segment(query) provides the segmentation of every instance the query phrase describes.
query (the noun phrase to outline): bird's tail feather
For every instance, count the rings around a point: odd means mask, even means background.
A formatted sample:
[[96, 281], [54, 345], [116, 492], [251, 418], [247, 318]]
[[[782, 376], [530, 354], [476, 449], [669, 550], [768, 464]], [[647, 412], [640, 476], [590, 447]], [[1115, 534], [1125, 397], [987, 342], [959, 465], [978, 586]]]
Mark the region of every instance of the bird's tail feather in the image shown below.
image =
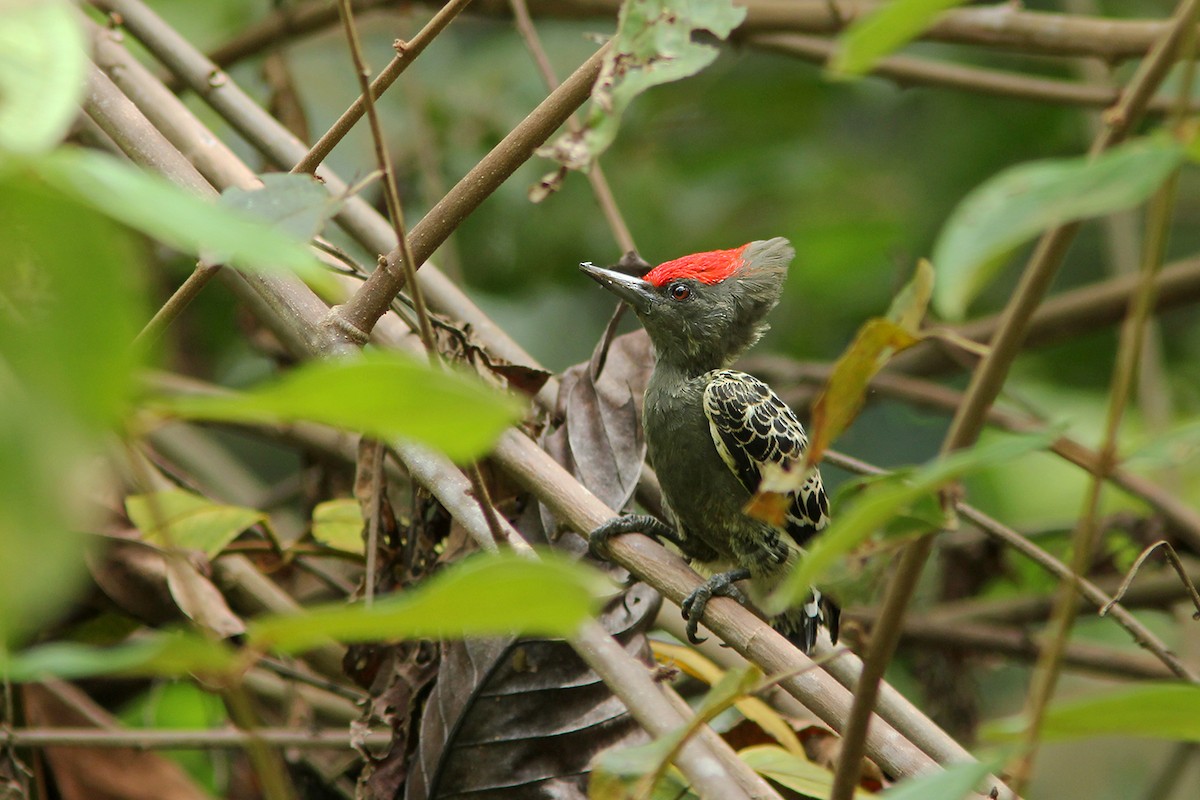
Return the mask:
[[806, 654], [811, 653], [815, 645], [819, 629], [824, 626], [829, 632], [831, 641], [836, 644], [838, 639], [841, 608], [830, 598], [814, 588], [808, 601], [802, 605], [788, 610], [772, 618], [771, 623], [772, 627], [787, 638]]

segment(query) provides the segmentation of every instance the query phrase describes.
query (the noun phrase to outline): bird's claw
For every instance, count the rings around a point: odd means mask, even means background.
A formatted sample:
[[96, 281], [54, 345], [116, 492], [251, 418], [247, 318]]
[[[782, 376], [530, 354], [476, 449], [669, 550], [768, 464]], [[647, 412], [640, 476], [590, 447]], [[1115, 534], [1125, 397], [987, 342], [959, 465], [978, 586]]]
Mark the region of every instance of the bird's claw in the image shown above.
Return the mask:
[[685, 598], [681, 606], [682, 615], [686, 622], [685, 630], [689, 643], [700, 644], [708, 638], [698, 636], [698, 626], [710, 599], [715, 596], [726, 596], [745, 606], [748, 600], [735, 583], [750, 577], [749, 570], [739, 569], [714, 575]]
[[593, 530], [588, 536], [589, 552], [593, 557], [604, 560], [609, 560], [608, 541], [615, 536], [635, 532], [640, 532], [657, 540], [678, 541], [676, 534], [670, 526], [654, 517], [647, 515], [630, 514], [611, 518]]

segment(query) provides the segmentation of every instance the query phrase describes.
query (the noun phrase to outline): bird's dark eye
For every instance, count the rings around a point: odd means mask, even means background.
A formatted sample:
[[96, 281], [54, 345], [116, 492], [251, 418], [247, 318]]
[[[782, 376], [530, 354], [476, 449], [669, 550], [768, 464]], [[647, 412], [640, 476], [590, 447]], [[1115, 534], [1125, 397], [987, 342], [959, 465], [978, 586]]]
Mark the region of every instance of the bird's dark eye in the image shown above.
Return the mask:
[[671, 298], [677, 301], [682, 301], [687, 299], [691, 296], [691, 291], [690, 287], [683, 283], [675, 283], [669, 289], [669, 291]]

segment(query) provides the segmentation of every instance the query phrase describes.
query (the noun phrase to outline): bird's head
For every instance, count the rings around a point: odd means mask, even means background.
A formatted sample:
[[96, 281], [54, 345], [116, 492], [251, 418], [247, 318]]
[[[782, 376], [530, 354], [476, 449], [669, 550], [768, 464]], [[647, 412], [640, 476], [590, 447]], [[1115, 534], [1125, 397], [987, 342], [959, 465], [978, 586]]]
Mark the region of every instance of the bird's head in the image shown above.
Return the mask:
[[787, 268], [795, 254], [787, 239], [778, 237], [769, 240], [755, 241], [738, 248], [694, 254], [660, 264], [641, 278], [584, 263], [580, 269], [632, 307], [653, 340], [660, 361], [669, 362], [696, 374], [727, 365], [758, 340], [768, 327], [764, 320], [768, 312], [778, 303]]

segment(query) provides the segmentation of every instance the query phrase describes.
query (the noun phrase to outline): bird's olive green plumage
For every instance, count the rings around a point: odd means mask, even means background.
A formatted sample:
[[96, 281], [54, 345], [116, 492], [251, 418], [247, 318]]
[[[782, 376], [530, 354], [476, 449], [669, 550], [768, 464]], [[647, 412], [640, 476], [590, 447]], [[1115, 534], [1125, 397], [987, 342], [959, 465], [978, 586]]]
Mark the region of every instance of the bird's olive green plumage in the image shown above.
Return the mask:
[[[713, 577], [684, 604], [691, 637], [709, 595], [738, 594], [731, 584], [747, 579], [751, 600], [762, 598], [798, 559], [801, 546], [828, 523], [828, 505], [818, 474], [792, 496], [784, 527], [779, 528], [748, 516], [742, 511], [761, 480], [766, 463], [800, 464], [807, 444], [803, 428], [790, 408], [761, 380], [727, 367], [766, 331], [765, 315], [777, 304], [794, 251], [786, 239], [776, 238], [729, 250], [697, 254], [659, 265], [641, 278], [584, 264], [581, 269], [632, 307], [653, 341], [658, 358], [645, 393], [643, 420], [648, 450], [672, 518], [670, 526], [652, 525], [651, 533], [675, 542], [695, 566]], [[811, 650], [820, 623], [825, 622], [836, 640], [837, 607], [815, 590], [811, 602], [773, 618], [772, 624], [804, 650]], [[637, 529], [645, 517], [604, 525], [592, 535], [598, 549], [610, 535]]]

